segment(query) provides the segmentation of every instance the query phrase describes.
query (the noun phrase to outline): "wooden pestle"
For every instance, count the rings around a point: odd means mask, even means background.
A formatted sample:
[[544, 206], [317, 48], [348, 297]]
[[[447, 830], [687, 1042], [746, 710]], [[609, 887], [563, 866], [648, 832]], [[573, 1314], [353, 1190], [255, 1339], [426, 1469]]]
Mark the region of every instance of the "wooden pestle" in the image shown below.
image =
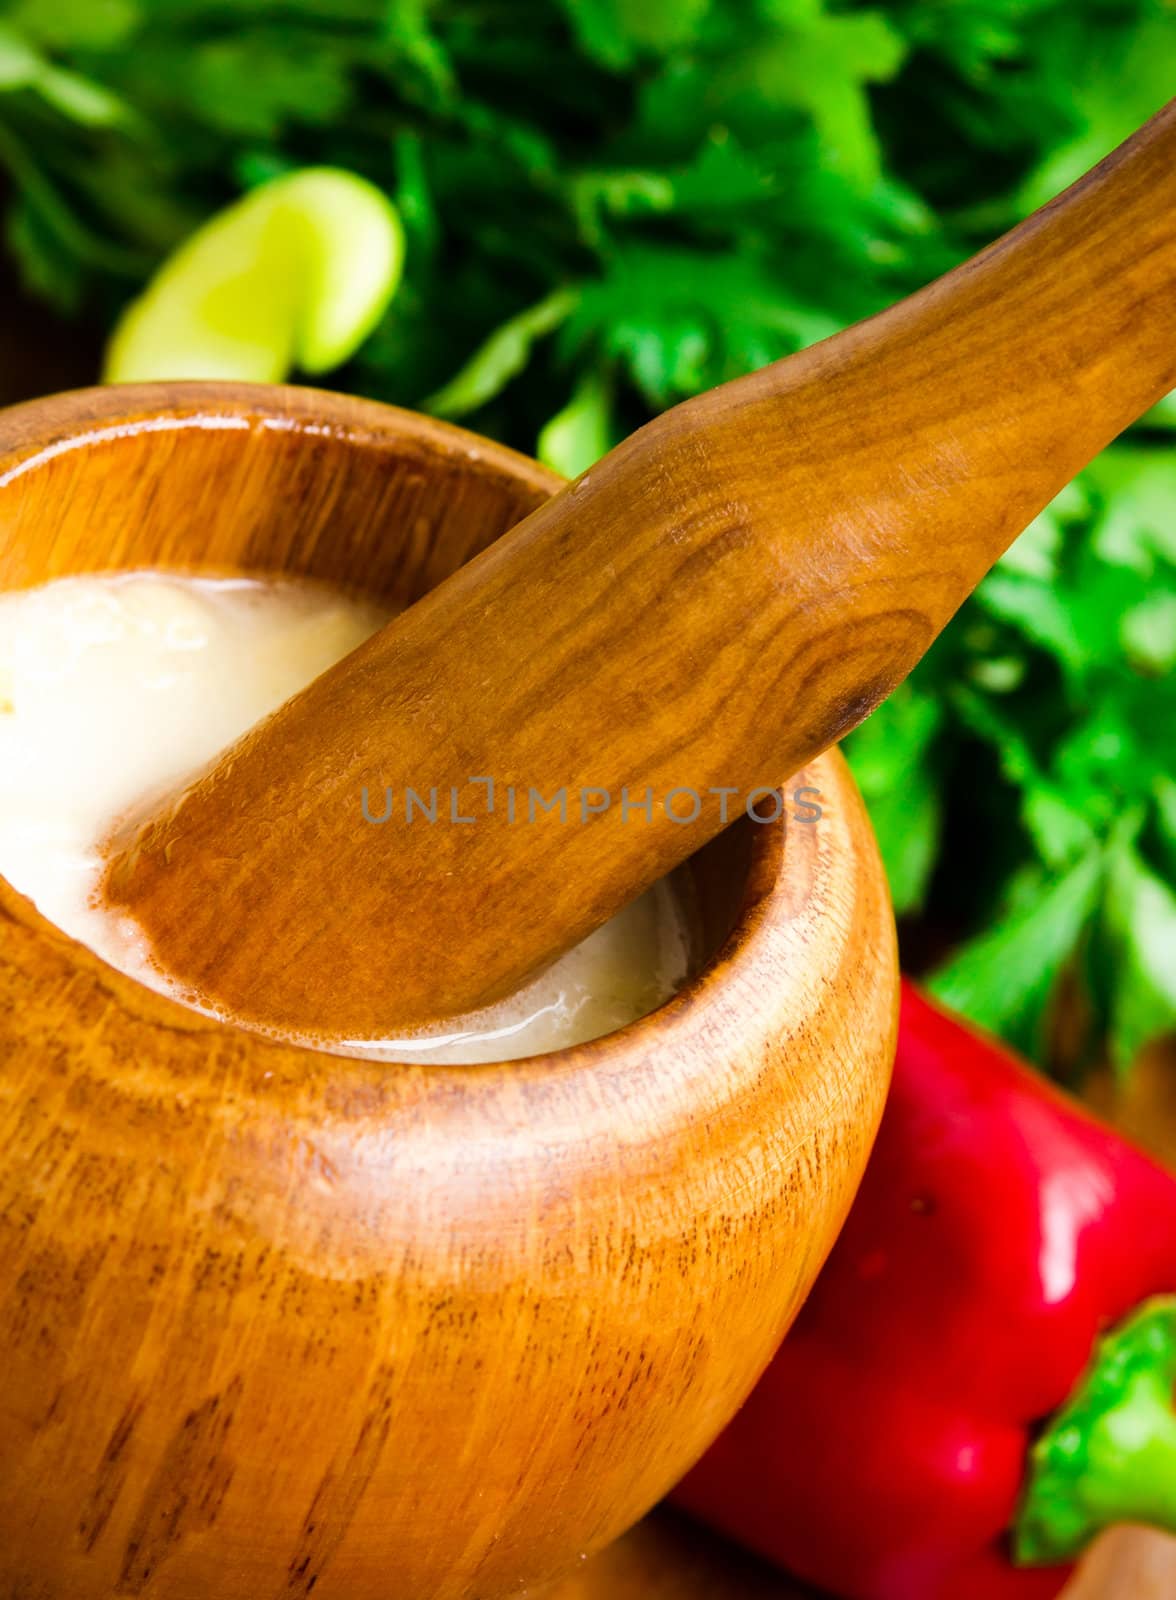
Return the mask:
[[108, 899], [141, 921], [163, 965], [199, 1000], [237, 1019], [329, 1042], [399, 1033], [501, 996], [715, 834], [756, 789], [773, 787], [860, 721], [903, 679], [999, 555], [1075, 472], [1176, 382], [1176, 100], [1086, 178], [974, 259], [888, 311], [802, 353], [683, 404], [646, 426], [254, 730], [166, 809], [112, 843]]

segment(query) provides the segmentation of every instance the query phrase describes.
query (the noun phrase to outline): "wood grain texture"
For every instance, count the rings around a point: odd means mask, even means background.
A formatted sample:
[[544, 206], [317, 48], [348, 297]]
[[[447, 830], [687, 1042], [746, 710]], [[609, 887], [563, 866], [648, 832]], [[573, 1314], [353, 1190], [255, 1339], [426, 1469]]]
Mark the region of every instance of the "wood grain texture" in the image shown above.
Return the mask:
[[[999, 554], [1072, 474], [1176, 381], [1176, 105], [1070, 192], [965, 266], [884, 314], [786, 361], [681, 406], [641, 430], [494, 547], [316, 682], [132, 841], [111, 872], [111, 895], [147, 925], [167, 966], [231, 1014], [291, 1030], [361, 1038], [381, 1019], [405, 1029], [498, 996], [583, 935], [720, 828], [724, 788], [776, 784], [862, 719], [904, 677]], [[477, 826], [365, 826], [359, 803], [363, 788], [438, 790]], [[613, 804], [584, 825], [538, 809], [521, 827], [470, 781], [484, 776], [547, 796], [607, 790]], [[673, 821], [664, 803], [680, 787], [700, 796], [695, 822]], [[637, 824], [618, 802], [623, 790], [655, 796], [653, 821]], [[464, 938], [444, 965], [432, 959], [437, 941], [459, 925]], [[397, 969], [396, 1016], [388, 1016], [384, 974]], [[689, 817], [695, 801], [679, 797], [669, 805]]]
[[[881, 868], [853, 782], [835, 753], [807, 769], [826, 806], [820, 826], [739, 825], [692, 863], [715, 953], [696, 982], [656, 1014], [602, 1041], [521, 1063], [460, 1068], [384, 1065], [302, 1050], [215, 1022], [142, 989], [54, 930], [0, 880], [0, 1598], [30, 1600], [496, 1600], [548, 1582], [615, 1537], [660, 1497], [727, 1419], [769, 1357], [823, 1260], [852, 1197], [881, 1111], [897, 1022], [894, 933]], [[94, 391], [0, 416], [0, 585], [10, 589], [76, 571], [147, 565], [309, 572], [410, 601], [556, 487], [540, 468], [447, 426], [309, 390]], [[432, 951], [442, 966], [462, 932], [455, 927]]]

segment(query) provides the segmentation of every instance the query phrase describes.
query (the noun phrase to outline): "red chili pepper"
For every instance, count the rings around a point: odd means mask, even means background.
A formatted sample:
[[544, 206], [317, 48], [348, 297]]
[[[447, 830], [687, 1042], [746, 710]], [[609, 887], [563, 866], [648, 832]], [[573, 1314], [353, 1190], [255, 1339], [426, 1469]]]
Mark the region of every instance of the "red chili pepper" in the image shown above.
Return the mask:
[[852, 1600], [1047, 1600], [1063, 1587], [1070, 1563], [1102, 1527], [1127, 1520], [1176, 1529], [1176, 1186], [1173, 1178], [998, 1046], [935, 1007], [906, 984], [894, 1083], [874, 1153], [845, 1229], [795, 1326], [742, 1411], [674, 1494], [681, 1506], [821, 1587]]

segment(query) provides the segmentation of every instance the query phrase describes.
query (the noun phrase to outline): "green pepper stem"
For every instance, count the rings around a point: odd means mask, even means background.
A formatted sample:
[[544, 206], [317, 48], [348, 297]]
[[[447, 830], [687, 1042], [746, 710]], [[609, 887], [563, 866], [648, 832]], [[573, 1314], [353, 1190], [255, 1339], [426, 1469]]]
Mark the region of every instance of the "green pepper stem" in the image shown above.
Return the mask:
[[1014, 1556], [1020, 1565], [1040, 1565], [1072, 1561], [1102, 1529], [1117, 1523], [1144, 1524], [1176, 1532], [1176, 1295], [1153, 1298], [1099, 1342], [1091, 1362], [1069, 1400], [1051, 1420], [1031, 1451], [1027, 1482], [1013, 1533]]

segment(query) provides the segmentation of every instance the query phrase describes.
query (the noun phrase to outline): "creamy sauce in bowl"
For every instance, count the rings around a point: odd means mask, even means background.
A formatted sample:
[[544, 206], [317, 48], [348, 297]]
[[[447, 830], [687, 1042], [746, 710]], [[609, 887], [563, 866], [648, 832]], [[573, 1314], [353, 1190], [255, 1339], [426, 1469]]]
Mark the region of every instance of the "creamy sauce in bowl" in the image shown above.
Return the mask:
[[[182, 785], [244, 732], [364, 640], [388, 618], [379, 607], [314, 582], [140, 572], [59, 579], [40, 588], [0, 595], [0, 873], [54, 923], [119, 969], [163, 992], [174, 992], [137, 924], [101, 905], [102, 846], [123, 816]], [[674, 993], [690, 972], [694, 940], [681, 894], [668, 879], [652, 888], [516, 993], [492, 1006], [408, 1038], [349, 1041], [352, 1053], [384, 1059], [465, 1062], [521, 1057], [565, 1047], [611, 1032], [656, 1008]]]

